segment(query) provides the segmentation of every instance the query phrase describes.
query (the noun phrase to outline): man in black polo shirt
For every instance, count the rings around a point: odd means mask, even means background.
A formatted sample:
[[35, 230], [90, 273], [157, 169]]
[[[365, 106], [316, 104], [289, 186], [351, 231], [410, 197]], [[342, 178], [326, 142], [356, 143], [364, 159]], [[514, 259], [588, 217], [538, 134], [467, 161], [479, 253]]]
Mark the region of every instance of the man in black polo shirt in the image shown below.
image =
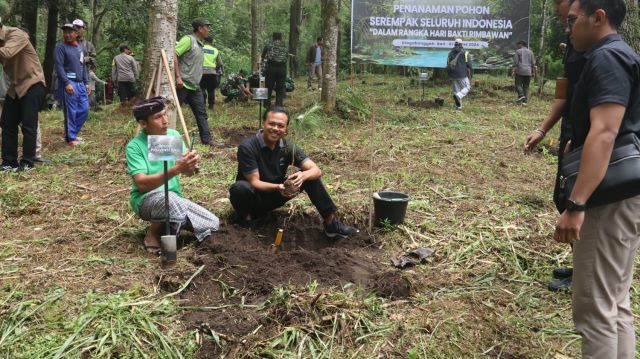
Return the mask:
[[[576, 83], [577, 83], [582, 72], [585, 61], [583, 53], [575, 50], [569, 38], [568, 38], [565, 46], [565, 54], [563, 59], [564, 71], [564, 76], [566, 80], [566, 91], [560, 98], [556, 98], [553, 103], [550, 111], [541, 124], [529, 134], [525, 140], [524, 149], [525, 154], [529, 154], [533, 152], [537, 145], [554, 126], [561, 119], [558, 156], [558, 170], [556, 174], [556, 178], [554, 192], [554, 201], [559, 212], [563, 213], [565, 205], [559, 198], [560, 172], [560, 166], [571, 135], [570, 109], [567, 99], [572, 98]], [[548, 288], [552, 291], [559, 291], [571, 288], [573, 268], [560, 267], [553, 270], [553, 276], [555, 279], [549, 283]], [[555, 0], [555, 11], [558, 21], [563, 24], [566, 24], [568, 14], [570, 5], [570, 0]]]
[[635, 334], [629, 294], [633, 273], [634, 258], [640, 241], [640, 196], [629, 193], [626, 199], [594, 207], [585, 205], [603, 179], [608, 167], [614, 143], [618, 135], [640, 134], [640, 58], [622, 39], [616, 30], [622, 23], [626, 13], [624, 0], [572, 0], [567, 20], [571, 42], [577, 51], [584, 51], [585, 65], [569, 102], [571, 126], [571, 149], [582, 148], [579, 171], [574, 187], [565, 204], [565, 209], [557, 222], [554, 237], [559, 242], [574, 243], [572, 305], [574, 325], [582, 337], [582, 358], [635, 358]]
[[[238, 170], [236, 181], [230, 188], [230, 201], [236, 212], [238, 223], [246, 227], [251, 219], [265, 214], [274, 209], [282, 206], [296, 195], [290, 193], [285, 187], [284, 183], [287, 179], [292, 181], [294, 186], [306, 192], [324, 220], [325, 234], [332, 238], [337, 236], [344, 238], [359, 231], [341, 222], [335, 217], [336, 207], [320, 180], [321, 170], [298, 146], [284, 139], [289, 121], [289, 114], [283, 106], [273, 105], [263, 115], [263, 128], [255, 135], [245, 140], [239, 145], [237, 154]], [[286, 173], [289, 164], [301, 169], [287, 178]]]

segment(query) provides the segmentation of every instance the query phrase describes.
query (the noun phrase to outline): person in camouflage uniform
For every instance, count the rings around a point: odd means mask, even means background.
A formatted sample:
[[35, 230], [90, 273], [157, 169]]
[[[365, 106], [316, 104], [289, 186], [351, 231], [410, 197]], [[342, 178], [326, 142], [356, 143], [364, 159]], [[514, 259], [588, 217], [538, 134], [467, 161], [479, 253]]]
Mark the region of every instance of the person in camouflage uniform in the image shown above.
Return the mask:
[[276, 95], [276, 105], [283, 106], [283, 102], [286, 95], [286, 87], [285, 85], [287, 64], [289, 53], [288, 47], [284, 43], [282, 39], [282, 34], [278, 32], [274, 32], [272, 36], [272, 41], [265, 46], [262, 52], [262, 61], [266, 60], [265, 84], [268, 89], [268, 99], [265, 101], [267, 109], [271, 103], [271, 95], [273, 90], [275, 89]]
[[221, 89], [222, 95], [226, 96], [225, 103], [227, 103], [235, 99], [245, 101], [252, 97], [253, 95], [249, 86], [248, 74], [251, 73], [246, 69], [241, 69], [238, 74], [234, 75], [228, 80], [224, 83]]

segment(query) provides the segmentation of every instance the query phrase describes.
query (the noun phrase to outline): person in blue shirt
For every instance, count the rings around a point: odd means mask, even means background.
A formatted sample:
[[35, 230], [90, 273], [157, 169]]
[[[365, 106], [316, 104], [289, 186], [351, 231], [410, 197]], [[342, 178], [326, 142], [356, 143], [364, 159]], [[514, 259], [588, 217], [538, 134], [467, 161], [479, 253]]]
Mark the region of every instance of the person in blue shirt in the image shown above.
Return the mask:
[[55, 70], [57, 77], [57, 96], [64, 113], [64, 121], [65, 139], [70, 146], [78, 145], [80, 142], [77, 136], [88, 116], [89, 112], [89, 102], [88, 95], [91, 91], [87, 72], [84, 63], [82, 47], [77, 43], [77, 29], [71, 24], [66, 24], [62, 26], [64, 42], [58, 44], [54, 51]]

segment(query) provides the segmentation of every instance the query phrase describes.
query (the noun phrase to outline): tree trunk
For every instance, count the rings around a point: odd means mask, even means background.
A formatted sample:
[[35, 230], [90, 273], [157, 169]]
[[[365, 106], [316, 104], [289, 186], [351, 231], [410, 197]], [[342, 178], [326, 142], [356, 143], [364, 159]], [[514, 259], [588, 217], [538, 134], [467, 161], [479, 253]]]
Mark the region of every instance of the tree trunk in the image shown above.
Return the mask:
[[257, 38], [258, 34], [257, 25], [257, 0], [251, 0], [250, 8], [251, 18], [251, 58], [252, 66], [251, 64], [252, 71], [256, 71], [257, 67], [258, 59], [258, 49]]
[[30, 41], [36, 49], [37, 20], [38, 0], [23, 0], [22, 7], [22, 23], [28, 32]]
[[15, 14], [19, 12], [19, 2], [15, 0], [7, 0], [6, 4], [8, 8], [2, 17], [2, 22], [6, 24], [7, 23], [15, 16]]
[[340, 13], [342, 4], [342, 0], [338, 0], [337, 17], [337, 33], [336, 54], [336, 75], [340, 70], [340, 58], [341, 54], [342, 38], [342, 31], [340, 21]]
[[638, 0], [625, 0], [627, 8], [627, 15], [624, 22], [621, 27], [620, 32], [626, 41], [636, 52], [640, 52], [640, 16], [638, 4]]
[[47, 0], [48, 13], [47, 16], [47, 27], [45, 49], [45, 53], [43, 67], [44, 74], [49, 94], [54, 92], [53, 74], [54, 66], [54, 52], [58, 30], [58, 17], [59, 13], [58, 0]]
[[167, 111], [169, 115], [169, 126], [175, 129], [176, 125], [176, 109], [178, 105], [178, 100], [174, 98], [169, 82], [168, 76], [175, 80], [173, 63], [175, 54], [175, 46], [177, 26], [178, 0], [152, 0], [149, 18], [148, 35], [146, 47], [144, 66], [142, 73], [144, 81], [144, 92], [150, 84], [153, 74], [159, 66], [163, 66], [160, 49], [165, 49], [170, 70], [169, 75], [164, 70], [164, 66], [162, 73], [160, 91], [152, 96], [161, 96], [167, 99]]
[[297, 77], [298, 75], [299, 58], [298, 57], [299, 49], [300, 27], [302, 15], [302, 7], [301, 0], [292, 0], [290, 8], [290, 21], [289, 44], [289, 49], [290, 53], [294, 55], [290, 60], [290, 69], [291, 77]]
[[101, 39], [101, 27], [104, 17], [108, 10], [108, 6], [106, 6], [102, 10], [98, 11], [96, 8], [96, 12], [93, 17], [93, 22], [91, 25], [92, 29], [91, 36], [91, 40], [98, 54], [104, 49], [99, 49], [98, 45]]
[[[91, 29], [90, 34], [90, 40], [93, 44], [96, 49], [98, 49], [101, 36], [101, 31], [100, 31], [103, 19], [109, 8], [109, 4], [105, 4], [103, 0], [102, 5], [104, 6], [100, 9], [101, 1], [99, 0], [91, 0], [91, 20], [89, 24]], [[96, 51], [99, 53], [100, 51]]]
[[324, 104], [324, 112], [331, 112], [335, 111], [336, 105], [336, 94], [337, 86], [336, 79], [337, 57], [338, 29], [339, 24], [338, 13], [338, 0], [322, 0], [321, 4], [322, 8], [323, 29], [324, 49], [322, 91], [321, 99]]
[[538, 95], [542, 94], [543, 89], [544, 85], [545, 67], [546, 67], [544, 61], [540, 61], [543, 57], [545, 46], [544, 40], [545, 38], [545, 32], [547, 27], [548, 15], [548, 0], [544, 0], [542, 6], [542, 25], [540, 30], [540, 34], [538, 54], [538, 59], [537, 63], [539, 71], [536, 75], [537, 75], [538, 85]]

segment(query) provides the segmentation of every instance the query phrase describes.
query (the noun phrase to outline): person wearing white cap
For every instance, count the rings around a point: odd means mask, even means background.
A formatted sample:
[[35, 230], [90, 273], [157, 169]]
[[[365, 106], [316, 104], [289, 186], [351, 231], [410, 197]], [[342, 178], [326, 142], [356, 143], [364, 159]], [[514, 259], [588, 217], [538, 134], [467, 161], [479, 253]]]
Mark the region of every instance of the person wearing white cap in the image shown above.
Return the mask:
[[77, 28], [71, 24], [64, 24], [61, 28], [63, 31], [64, 42], [58, 44], [54, 51], [55, 69], [57, 76], [57, 94], [58, 100], [63, 109], [64, 115], [64, 120], [65, 139], [70, 146], [74, 146], [80, 143], [77, 135], [80, 131], [89, 114], [89, 104], [88, 95], [90, 92], [90, 87], [88, 83], [88, 74], [82, 60], [83, 52], [77, 40]]
[[448, 53], [447, 65], [448, 75], [452, 82], [453, 92], [453, 98], [457, 109], [462, 109], [462, 99], [468, 94], [471, 89], [471, 86], [469, 78], [472, 77], [472, 67], [469, 58], [469, 54], [463, 48], [463, 41], [459, 38], [454, 41], [454, 48]]
[[97, 56], [96, 50], [94, 45], [84, 37], [86, 30], [87, 25], [83, 20], [79, 19], [75, 19], [71, 24], [78, 30], [78, 35], [77, 40], [82, 48], [83, 52], [83, 59], [85, 67], [87, 73], [91, 65], [97, 66], [96, 58]]

